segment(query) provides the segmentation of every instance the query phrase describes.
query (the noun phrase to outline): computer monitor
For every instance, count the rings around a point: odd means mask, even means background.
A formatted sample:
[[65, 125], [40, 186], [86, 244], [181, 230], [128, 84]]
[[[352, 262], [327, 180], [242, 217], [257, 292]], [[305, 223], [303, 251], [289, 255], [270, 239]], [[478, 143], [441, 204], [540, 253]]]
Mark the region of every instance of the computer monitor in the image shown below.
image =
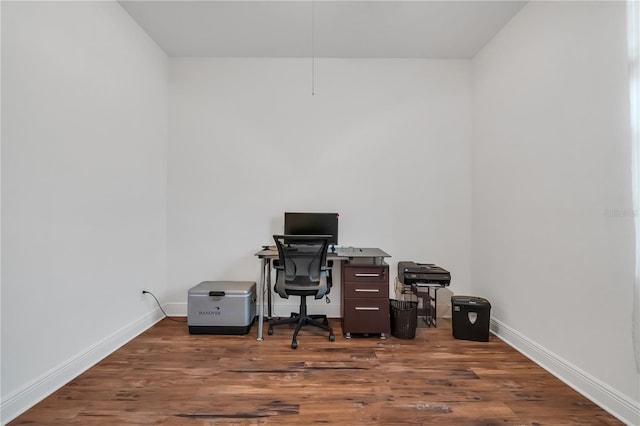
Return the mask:
[[338, 245], [338, 213], [325, 213], [303, 212], [284, 212], [284, 235], [331, 235], [332, 237], [329, 241], [330, 245]]

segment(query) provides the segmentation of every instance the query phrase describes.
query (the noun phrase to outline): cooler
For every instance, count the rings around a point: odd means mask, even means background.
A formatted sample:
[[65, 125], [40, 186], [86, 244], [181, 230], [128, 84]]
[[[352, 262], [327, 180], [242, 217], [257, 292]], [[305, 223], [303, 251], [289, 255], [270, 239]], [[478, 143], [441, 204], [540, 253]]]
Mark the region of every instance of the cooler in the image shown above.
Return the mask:
[[248, 333], [256, 316], [256, 283], [245, 281], [204, 281], [189, 290], [188, 295], [188, 326], [190, 334], [215, 334], [238, 335]]
[[482, 341], [489, 341], [490, 304], [486, 299], [472, 296], [451, 296], [452, 314], [452, 330], [454, 338], [463, 340]]

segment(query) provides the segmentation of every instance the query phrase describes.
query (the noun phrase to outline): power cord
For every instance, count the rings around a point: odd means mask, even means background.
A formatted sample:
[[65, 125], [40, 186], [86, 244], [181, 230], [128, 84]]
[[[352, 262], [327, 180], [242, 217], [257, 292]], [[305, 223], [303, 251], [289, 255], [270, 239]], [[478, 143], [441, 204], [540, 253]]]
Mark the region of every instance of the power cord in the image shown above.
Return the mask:
[[183, 322], [183, 320], [179, 320], [168, 316], [169, 315], [165, 312], [160, 303], [156, 297], [153, 293], [149, 291], [144, 290], [143, 289], [142, 294], [150, 294], [155, 300], [159, 308], [162, 312], [164, 314], [165, 318], [176, 322], [185, 323], [187, 322], [186, 318]]

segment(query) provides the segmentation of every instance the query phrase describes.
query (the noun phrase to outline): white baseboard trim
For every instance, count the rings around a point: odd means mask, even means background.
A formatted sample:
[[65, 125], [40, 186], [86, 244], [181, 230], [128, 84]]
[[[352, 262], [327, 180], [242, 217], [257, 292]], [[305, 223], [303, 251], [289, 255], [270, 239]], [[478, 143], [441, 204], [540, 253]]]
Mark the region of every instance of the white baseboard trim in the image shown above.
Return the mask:
[[492, 333], [529, 358], [569, 386], [626, 424], [636, 426], [640, 425], [640, 403], [634, 401], [562, 358], [533, 341], [522, 335], [518, 332], [495, 318], [491, 318], [490, 328]]
[[117, 331], [91, 347], [48, 371], [21, 388], [11, 394], [0, 403], [0, 421], [3, 426], [66, 384], [140, 334], [145, 331], [163, 318], [161, 311], [156, 309]]
[[188, 312], [187, 308], [187, 303], [167, 303], [162, 306], [167, 315], [171, 317], [186, 317]]
[[[341, 318], [340, 307], [336, 304], [327, 304], [323, 302], [320, 306], [314, 305], [308, 305], [308, 314], [323, 314], [330, 318]], [[289, 317], [292, 312], [299, 312], [300, 308], [299, 304], [288, 303], [282, 304], [274, 305], [272, 315], [274, 317]], [[267, 310], [265, 306], [265, 316], [267, 312]]]
[[[339, 304], [335, 303], [327, 304], [324, 301], [317, 306], [313, 304], [308, 304], [308, 312], [311, 314], [324, 314], [331, 318], [340, 318], [341, 316]], [[274, 305], [272, 315], [275, 317], [288, 317], [291, 312], [299, 312], [299, 305], [292, 303], [278, 303], [280, 304]], [[188, 308], [187, 303], [169, 303], [164, 305], [165, 312], [170, 316], [187, 316]], [[265, 305], [264, 314], [267, 315], [267, 308]]]

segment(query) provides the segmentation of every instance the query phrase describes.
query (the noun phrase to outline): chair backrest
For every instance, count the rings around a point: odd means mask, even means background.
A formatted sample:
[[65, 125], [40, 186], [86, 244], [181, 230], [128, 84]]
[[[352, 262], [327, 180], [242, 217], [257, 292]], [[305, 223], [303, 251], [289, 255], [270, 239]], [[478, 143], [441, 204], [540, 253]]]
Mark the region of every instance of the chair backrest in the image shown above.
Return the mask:
[[281, 296], [286, 298], [290, 295], [312, 295], [317, 299], [321, 298], [330, 290], [327, 281], [327, 253], [331, 235], [273, 235], [279, 255], [276, 267], [277, 277], [274, 289]]

